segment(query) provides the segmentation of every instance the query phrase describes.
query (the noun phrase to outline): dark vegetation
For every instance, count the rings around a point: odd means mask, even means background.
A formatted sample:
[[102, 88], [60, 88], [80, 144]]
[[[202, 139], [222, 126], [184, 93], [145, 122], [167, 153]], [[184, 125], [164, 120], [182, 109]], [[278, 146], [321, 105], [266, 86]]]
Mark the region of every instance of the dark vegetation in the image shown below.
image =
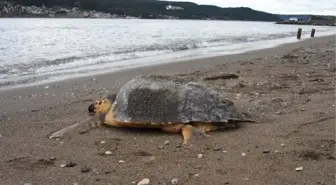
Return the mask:
[[166, 10], [166, 5], [170, 4], [168, 1], [146, 0], [11, 0], [18, 4], [29, 6], [33, 5], [38, 6], [55, 7], [53, 6], [70, 7], [78, 7], [87, 10], [94, 10], [113, 14], [133, 16], [145, 18], [161, 18], [163, 15], [177, 17], [180, 19], [208, 19], [231, 20], [239, 20], [262, 21], [276, 21], [280, 20], [278, 16], [273, 14], [254, 10], [250, 8], [243, 7], [233, 8], [221, 8], [216, 6], [206, 5], [200, 5], [189, 2], [171, 2], [170, 5], [177, 6], [184, 8], [184, 10]]

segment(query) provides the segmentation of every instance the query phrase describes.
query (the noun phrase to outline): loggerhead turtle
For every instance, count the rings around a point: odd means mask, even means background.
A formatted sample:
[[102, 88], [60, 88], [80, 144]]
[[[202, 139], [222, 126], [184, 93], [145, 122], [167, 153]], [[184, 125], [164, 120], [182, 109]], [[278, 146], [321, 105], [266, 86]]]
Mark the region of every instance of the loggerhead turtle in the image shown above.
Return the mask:
[[201, 134], [208, 137], [207, 132], [230, 127], [234, 128], [238, 126], [238, 122], [251, 122], [244, 115], [237, 110], [232, 101], [226, 99], [224, 94], [203, 84], [184, 80], [181, 78], [176, 78], [152, 75], [147, 76], [138, 76], [124, 84], [121, 88], [118, 93], [110, 95], [106, 98], [94, 101], [88, 108], [89, 115], [95, 118], [100, 118], [95, 120], [96, 124], [100, 125], [104, 124], [109, 126], [118, 127], [149, 128], [157, 128], [169, 133], [182, 133], [183, 139], [182, 145], [186, 145], [193, 134]]

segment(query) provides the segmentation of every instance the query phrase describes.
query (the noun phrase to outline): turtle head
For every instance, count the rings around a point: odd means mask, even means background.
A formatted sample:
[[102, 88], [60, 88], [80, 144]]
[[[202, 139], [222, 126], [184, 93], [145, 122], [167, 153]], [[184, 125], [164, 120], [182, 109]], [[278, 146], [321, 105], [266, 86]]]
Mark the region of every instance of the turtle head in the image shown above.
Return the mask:
[[97, 100], [92, 103], [88, 108], [88, 112], [90, 116], [94, 116], [106, 114], [112, 105], [113, 102], [111, 100], [107, 99], [100, 99], [102, 100]]

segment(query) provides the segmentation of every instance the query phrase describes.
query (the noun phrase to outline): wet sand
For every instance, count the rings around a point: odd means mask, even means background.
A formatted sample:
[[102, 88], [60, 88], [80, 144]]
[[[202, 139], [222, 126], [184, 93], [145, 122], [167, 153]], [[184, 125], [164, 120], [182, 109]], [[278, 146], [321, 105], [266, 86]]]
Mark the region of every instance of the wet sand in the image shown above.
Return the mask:
[[[217, 57], [135, 69], [114, 73], [74, 79], [37, 86], [0, 91], [0, 185], [25, 184], [23, 183], [57, 185], [61, 184], [96, 185], [113, 185], [137, 183], [144, 178], [149, 178], [152, 184], [171, 184], [172, 179], [178, 179], [178, 184], [190, 185], [253, 184], [310, 184], [335, 184], [335, 36], [328, 36], [285, 45], [274, 48], [248, 52], [243, 54]], [[239, 109], [253, 116], [259, 122], [244, 124], [240, 129], [215, 132], [211, 133], [211, 137], [195, 141], [190, 149], [180, 149], [181, 136], [177, 134], [170, 134], [154, 130], [122, 129], [103, 127], [84, 133], [75, 133], [68, 135], [61, 140], [52, 140], [48, 138], [51, 133], [85, 118], [87, 107], [93, 100], [118, 90], [121, 85], [135, 76], [142, 74], [178, 75], [192, 80], [217, 86], [226, 92]], [[223, 73], [232, 73], [238, 75], [237, 79], [205, 79], [210, 76], [219, 76]], [[63, 161], [71, 161], [77, 165], [61, 168]], [[106, 151], [111, 151], [111, 155], [100, 155]], [[299, 167], [303, 167], [303, 171], [295, 171]], [[203, 154], [202, 158], [198, 158], [198, 154]]]

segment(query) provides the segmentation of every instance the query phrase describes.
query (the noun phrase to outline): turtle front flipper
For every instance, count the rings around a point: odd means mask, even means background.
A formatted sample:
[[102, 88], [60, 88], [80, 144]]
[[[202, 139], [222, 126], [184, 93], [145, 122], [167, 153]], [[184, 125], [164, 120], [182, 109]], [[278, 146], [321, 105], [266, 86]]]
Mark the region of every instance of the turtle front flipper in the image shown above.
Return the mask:
[[88, 128], [84, 128], [86, 129], [81, 131], [82, 133], [92, 129], [95, 128], [100, 127], [103, 123], [104, 115], [99, 115], [97, 116], [91, 117], [89, 118], [76, 123], [76, 124], [70, 126], [62, 129], [58, 131], [53, 133], [49, 138], [51, 139], [56, 138], [60, 138], [64, 137], [65, 134], [70, 132], [81, 126], [88, 126]]

